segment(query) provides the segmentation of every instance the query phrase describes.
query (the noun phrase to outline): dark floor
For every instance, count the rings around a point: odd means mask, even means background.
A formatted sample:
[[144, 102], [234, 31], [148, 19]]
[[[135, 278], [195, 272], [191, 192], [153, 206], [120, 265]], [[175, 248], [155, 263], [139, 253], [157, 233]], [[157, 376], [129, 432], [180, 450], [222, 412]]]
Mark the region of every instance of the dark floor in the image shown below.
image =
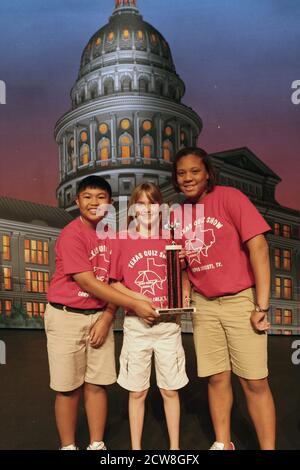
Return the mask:
[[[53, 410], [54, 393], [48, 388], [48, 370], [45, 335], [43, 331], [32, 331], [0, 330], [0, 340], [5, 341], [7, 353], [6, 365], [0, 365], [0, 449], [57, 449], [59, 445], [55, 426]], [[300, 449], [300, 366], [292, 365], [291, 358], [292, 353], [291, 344], [297, 338], [287, 337], [270, 337], [269, 345], [270, 369], [270, 381], [276, 403], [278, 415], [278, 433], [277, 445], [278, 449]], [[213, 433], [208, 411], [206, 392], [206, 381], [197, 379], [192, 335], [184, 334], [183, 339], [187, 357], [187, 366], [190, 383], [181, 392], [182, 409], [181, 432], [181, 448], [190, 450], [207, 449], [213, 440]], [[127, 414], [127, 393], [116, 384], [109, 388], [109, 416], [105, 441], [111, 450], [120, 450], [129, 449], [129, 430]], [[153, 385], [147, 401], [143, 443], [145, 449], [167, 449], [168, 441], [161, 400], [157, 387]], [[232, 415], [232, 437], [238, 449], [257, 449], [257, 441], [246, 410], [245, 401], [238, 383], [234, 377], [235, 404]], [[78, 426], [78, 442], [81, 448], [85, 447], [88, 441], [87, 428], [83, 411], [81, 408]], [[121, 347], [122, 333], [116, 333], [117, 358]]]

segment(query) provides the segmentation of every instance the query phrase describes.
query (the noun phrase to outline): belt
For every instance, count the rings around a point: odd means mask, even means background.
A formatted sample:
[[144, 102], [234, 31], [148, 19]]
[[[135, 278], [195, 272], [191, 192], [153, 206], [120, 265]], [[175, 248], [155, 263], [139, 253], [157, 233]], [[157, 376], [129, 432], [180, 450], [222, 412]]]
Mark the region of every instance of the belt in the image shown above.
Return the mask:
[[58, 303], [49, 302], [50, 305], [57, 309], [66, 311], [72, 313], [78, 313], [86, 315], [94, 314], [100, 312], [104, 310], [102, 309], [83, 309], [65, 306], [65, 305]]

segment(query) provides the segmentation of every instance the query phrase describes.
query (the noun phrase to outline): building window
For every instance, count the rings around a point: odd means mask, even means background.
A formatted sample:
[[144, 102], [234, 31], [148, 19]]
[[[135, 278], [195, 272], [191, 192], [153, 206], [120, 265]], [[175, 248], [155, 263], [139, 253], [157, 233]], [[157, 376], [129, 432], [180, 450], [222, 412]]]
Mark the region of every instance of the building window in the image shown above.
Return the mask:
[[275, 267], [278, 269], [280, 269], [281, 265], [281, 250], [279, 248], [275, 248]]
[[150, 34], [150, 39], [152, 44], [156, 45], [158, 41], [157, 36], [153, 33]]
[[291, 250], [283, 250], [283, 269], [289, 271], [291, 270]]
[[147, 132], [151, 130], [152, 128], [152, 122], [149, 120], [145, 120], [143, 123], [142, 128], [143, 126], [143, 130]]
[[39, 240], [34, 240], [24, 239], [24, 254], [25, 262], [34, 264], [47, 265], [49, 264], [49, 246], [48, 242]]
[[278, 223], [274, 223], [274, 235], [279, 236], [280, 234], [280, 224]]
[[173, 130], [171, 126], [166, 126], [165, 128], [165, 132], [166, 136], [170, 137], [173, 133]]
[[275, 297], [277, 298], [281, 298], [281, 279], [280, 277], [276, 277], [275, 282]]
[[74, 150], [74, 138], [71, 138], [68, 143], [67, 154], [68, 152], [68, 171], [71, 171], [76, 169], [75, 159]]
[[102, 162], [104, 166], [108, 164], [107, 161], [109, 160], [110, 156], [110, 140], [107, 138], [103, 138], [99, 141], [98, 146], [98, 160]]
[[49, 285], [49, 273], [47, 272], [35, 271], [30, 270], [26, 270], [25, 272], [26, 286], [27, 292], [46, 293], [47, 293]]
[[169, 162], [171, 161], [173, 154], [173, 145], [171, 141], [169, 140], [165, 140], [163, 143], [163, 160]]
[[138, 32], [137, 30], [136, 36], [138, 41], [143, 41], [144, 39], [144, 35], [143, 31], [139, 30]]
[[130, 159], [132, 155], [132, 146], [133, 142], [132, 138], [128, 133], [121, 135], [119, 141], [120, 150], [120, 154], [122, 159]]
[[104, 95], [114, 94], [114, 80], [111, 78], [109, 78], [105, 80], [104, 85]]
[[288, 278], [284, 278], [283, 281], [283, 298], [286, 299], [292, 299], [292, 280]]
[[283, 237], [288, 238], [292, 237], [291, 236], [291, 226], [289, 225], [283, 225], [283, 228], [282, 233]]
[[150, 160], [153, 156], [153, 140], [151, 136], [149, 135], [145, 135], [142, 139], [141, 143], [142, 147], [142, 154], [145, 161], [145, 163], [150, 163]]
[[180, 137], [181, 143], [185, 143], [187, 139], [186, 133], [183, 131], [180, 132]]
[[100, 37], [97, 38], [95, 43], [98, 48], [100, 46], [102, 41]]
[[10, 267], [3, 267], [3, 282], [4, 290], [12, 290], [12, 268]]
[[12, 312], [12, 301], [10, 300], [0, 300], [0, 316], [3, 315], [7, 317], [10, 317]]
[[26, 311], [28, 316], [31, 317], [44, 317], [45, 308], [45, 304], [44, 303], [36, 302], [26, 302]]
[[287, 309], [285, 310], [284, 311], [283, 323], [286, 324], [291, 325], [292, 323], [292, 310]]
[[107, 134], [108, 130], [109, 129], [107, 124], [105, 123], [101, 123], [99, 126], [99, 133], [103, 135]]
[[86, 131], [82, 131], [80, 135], [81, 143], [87, 142], [88, 140], [88, 135]]
[[132, 90], [132, 81], [130, 77], [125, 77], [121, 82], [121, 88], [122, 92], [131, 92]]
[[2, 259], [5, 261], [10, 261], [11, 259], [11, 241], [10, 236], [6, 235], [3, 235], [2, 238]]
[[124, 29], [122, 35], [124, 40], [128, 40], [130, 35], [129, 32], [129, 30], [128, 29]]
[[282, 324], [282, 309], [278, 308], [276, 308], [275, 313], [275, 323], [276, 325], [281, 324]]
[[139, 81], [139, 92], [142, 93], [148, 93], [149, 89], [149, 81], [145, 78], [140, 78]]
[[120, 124], [122, 130], [128, 130], [130, 128], [131, 124], [130, 120], [128, 119], [123, 119]]
[[88, 144], [82, 144], [80, 148], [80, 165], [86, 165], [89, 163], [90, 155], [90, 149]]
[[107, 37], [108, 41], [111, 42], [114, 40], [114, 32], [110, 32]]

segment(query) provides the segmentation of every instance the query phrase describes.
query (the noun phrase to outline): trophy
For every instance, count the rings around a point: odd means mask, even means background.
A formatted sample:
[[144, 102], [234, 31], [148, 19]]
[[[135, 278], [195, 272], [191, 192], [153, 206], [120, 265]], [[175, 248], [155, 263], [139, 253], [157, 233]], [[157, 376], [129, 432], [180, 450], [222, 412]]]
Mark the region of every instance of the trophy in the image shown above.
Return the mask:
[[172, 243], [170, 245], [166, 245], [167, 265], [168, 298], [168, 308], [160, 308], [156, 310], [160, 314], [174, 314], [179, 315], [189, 313], [195, 313], [196, 309], [189, 306], [184, 307], [182, 303], [182, 281], [180, 261], [179, 256], [182, 246], [177, 244], [174, 239], [174, 233], [176, 228], [178, 228], [178, 223], [174, 222], [174, 223], [169, 222], [164, 228], [170, 230]]

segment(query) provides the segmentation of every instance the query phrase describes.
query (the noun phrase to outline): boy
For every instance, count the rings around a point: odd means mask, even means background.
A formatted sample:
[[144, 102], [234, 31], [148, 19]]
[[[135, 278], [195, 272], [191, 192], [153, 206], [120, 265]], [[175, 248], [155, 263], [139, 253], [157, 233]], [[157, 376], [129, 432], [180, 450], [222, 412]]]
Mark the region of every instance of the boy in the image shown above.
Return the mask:
[[75, 436], [79, 399], [83, 390], [84, 400], [90, 435], [90, 444], [87, 450], [106, 450], [103, 438], [107, 413], [107, 398], [104, 386], [114, 383], [116, 379], [112, 322], [116, 308], [113, 304], [132, 309], [140, 316], [151, 323], [157, 315], [150, 302], [135, 299], [118, 292], [107, 284], [110, 259], [109, 245], [107, 241], [98, 239], [96, 231], [97, 225], [104, 215], [99, 215], [97, 210], [100, 204], [111, 204], [111, 187], [103, 178], [96, 176], [89, 176], [79, 183], [76, 200], [81, 215], [65, 227], [61, 233], [56, 245], [56, 270], [49, 288], [47, 308], [45, 314], [45, 326], [50, 370], [51, 388], [57, 392], [55, 406], [56, 422], [61, 442], [61, 450], [77, 450]]

